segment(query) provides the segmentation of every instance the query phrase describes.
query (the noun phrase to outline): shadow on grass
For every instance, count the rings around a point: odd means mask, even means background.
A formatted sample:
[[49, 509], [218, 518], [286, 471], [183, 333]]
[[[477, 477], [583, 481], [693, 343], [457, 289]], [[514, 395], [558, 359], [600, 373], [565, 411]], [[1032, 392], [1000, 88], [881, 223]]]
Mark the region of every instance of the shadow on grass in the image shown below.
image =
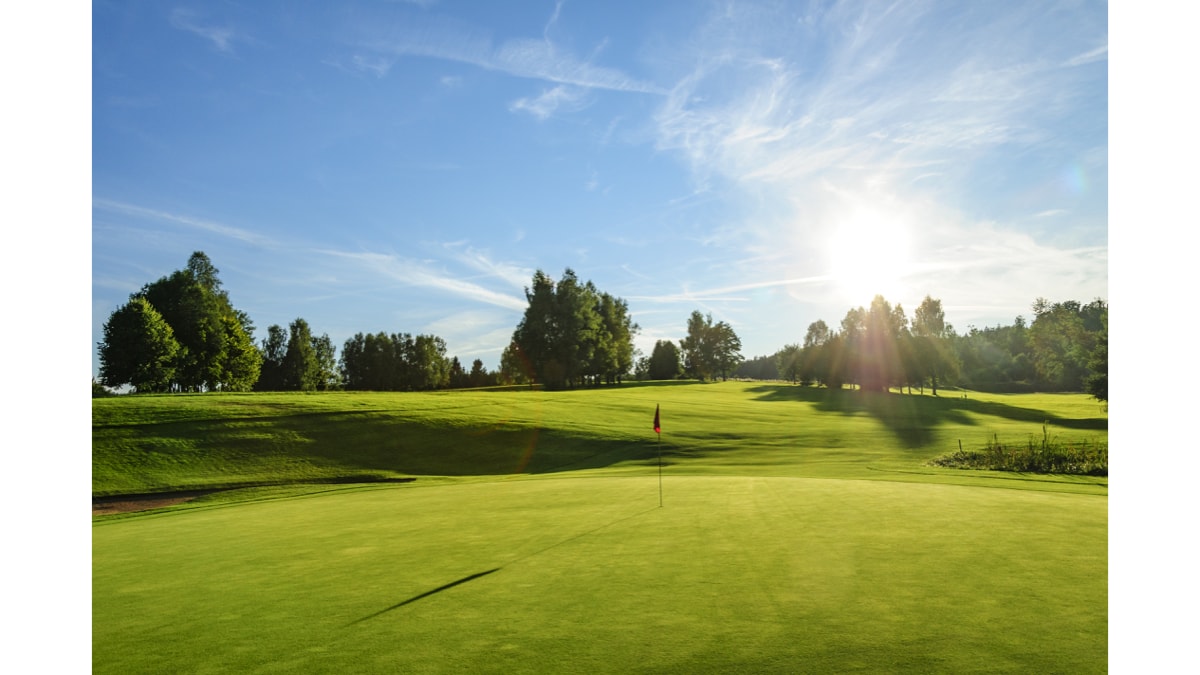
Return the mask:
[[511, 561], [506, 565], [482, 572], [470, 575], [407, 599], [387, 608], [351, 622], [346, 627], [351, 626], [382, 615], [438, 593], [499, 571], [510, 565], [521, 562], [595, 533], [636, 518], [656, 510], [652, 508], [618, 518], [610, 522], [572, 536], [540, 549], [524, 555]]
[[632, 460], [643, 460], [656, 456], [653, 442], [648, 440], [601, 438], [542, 427], [511, 424], [451, 425], [429, 424], [385, 413], [334, 415], [323, 415], [317, 425], [312, 417], [275, 418], [239, 428], [213, 424], [191, 429], [189, 434], [234, 455], [262, 451], [265, 437], [279, 440], [277, 451], [286, 456], [302, 457], [314, 465], [333, 468], [339, 473], [396, 473], [414, 476], [473, 476], [552, 473], [601, 468]]
[[491, 574], [500, 570], [502, 568], [495, 568], [480, 573], [476, 573], [407, 599], [392, 606], [356, 620], [346, 625], [348, 627], [367, 620], [374, 618], [402, 607], [422, 599], [468, 582]]
[[925, 445], [932, 440], [934, 428], [946, 424], [979, 426], [978, 420], [967, 413], [971, 413], [1036, 424], [1048, 423], [1058, 427], [1086, 430], [1108, 430], [1107, 418], [1063, 418], [1042, 410], [1009, 405], [1000, 402], [976, 400], [953, 394], [938, 397], [887, 392], [868, 392], [847, 389], [839, 390], [781, 384], [754, 387], [749, 391], [758, 394], [758, 400], [778, 402], [804, 402], [813, 404], [818, 411], [848, 415], [866, 413], [880, 421], [907, 447], [913, 448]]

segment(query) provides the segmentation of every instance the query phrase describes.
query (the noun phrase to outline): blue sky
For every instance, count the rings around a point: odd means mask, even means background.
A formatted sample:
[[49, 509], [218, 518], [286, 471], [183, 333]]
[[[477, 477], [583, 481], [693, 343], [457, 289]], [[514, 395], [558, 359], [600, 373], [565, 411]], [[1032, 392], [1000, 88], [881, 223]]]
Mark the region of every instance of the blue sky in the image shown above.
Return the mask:
[[92, 345], [101, 340], [104, 320], [143, 285], [184, 266], [195, 249], [210, 255], [235, 306], [251, 314], [260, 342], [269, 326], [301, 317], [338, 346], [357, 332], [434, 333], [467, 365], [476, 357], [494, 369], [525, 305], [523, 290], [537, 268], [557, 278], [565, 267], [628, 302], [646, 354], [657, 340], [684, 338], [687, 315], [698, 309], [734, 326], [748, 358], [800, 341], [815, 319], [836, 326], [849, 308], [868, 305], [876, 292], [912, 313], [926, 294], [938, 298], [956, 329], [1010, 323], [1040, 296], [1055, 300], [1108, 298], [1108, 6], [1098, 2], [505, 2], [178, 3], [96, 2], [92, 4], [91, 223]]

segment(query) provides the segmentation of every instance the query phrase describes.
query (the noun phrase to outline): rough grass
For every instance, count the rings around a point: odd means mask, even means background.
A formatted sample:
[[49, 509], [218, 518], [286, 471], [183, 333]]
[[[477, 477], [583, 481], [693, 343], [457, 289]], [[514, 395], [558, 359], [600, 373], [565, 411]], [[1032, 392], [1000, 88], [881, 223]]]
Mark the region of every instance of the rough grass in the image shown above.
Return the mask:
[[1026, 443], [1002, 443], [995, 434], [983, 449], [975, 450], [961, 450], [935, 459], [929, 464], [941, 467], [1049, 474], [1068, 474], [1090, 476], [1108, 476], [1108, 443], [1090, 442], [1086, 439], [1075, 441], [1063, 441], [1051, 437], [1047, 428], [1043, 427], [1042, 438], [1036, 439], [1031, 435]]

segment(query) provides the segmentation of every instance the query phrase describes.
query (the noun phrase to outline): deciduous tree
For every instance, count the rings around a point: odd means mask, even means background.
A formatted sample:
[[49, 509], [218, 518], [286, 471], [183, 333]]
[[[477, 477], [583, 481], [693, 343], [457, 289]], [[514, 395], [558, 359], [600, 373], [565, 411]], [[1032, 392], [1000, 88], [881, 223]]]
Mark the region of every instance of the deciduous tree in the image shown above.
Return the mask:
[[730, 325], [723, 321], [714, 324], [711, 315], [703, 315], [697, 310], [690, 315], [687, 324], [687, 336], [680, 343], [684, 366], [688, 374], [701, 380], [714, 379], [718, 374], [724, 378], [737, 366], [741, 359], [741, 344], [740, 339]]
[[652, 380], [673, 380], [679, 378], [683, 371], [679, 349], [672, 340], [657, 340], [648, 361], [647, 376]]
[[246, 313], [234, 309], [227, 294], [221, 287], [217, 269], [203, 252], [196, 251], [189, 259], [186, 267], [145, 286], [130, 298], [143, 297], [170, 327], [179, 347], [174, 357], [171, 389], [185, 391], [228, 390], [246, 390], [256, 382], [260, 375], [261, 355], [253, 343], [253, 324]]
[[284, 390], [293, 391], [313, 391], [317, 389], [320, 376], [317, 356], [313, 344], [313, 338], [308, 323], [302, 318], [297, 318], [289, 325], [289, 336], [282, 369], [282, 385]]
[[171, 327], [145, 297], [135, 295], [124, 305], [112, 313], [103, 327], [104, 340], [99, 344], [100, 372], [100, 383], [110, 387], [129, 385], [139, 392], [163, 392], [169, 389], [175, 378], [175, 366], [180, 349]]
[[[637, 330], [628, 313], [627, 304], [622, 300], [601, 292], [591, 282], [581, 283], [574, 271], [568, 268], [557, 283], [540, 270], [535, 273], [530, 287], [526, 288], [527, 307], [513, 335], [510, 359], [506, 362], [502, 357], [502, 372], [515, 377], [515, 368], [527, 363], [533, 379], [552, 389], [572, 387], [585, 381], [618, 382], [633, 366], [632, 339]], [[518, 353], [521, 358], [521, 365], [512, 360]]]

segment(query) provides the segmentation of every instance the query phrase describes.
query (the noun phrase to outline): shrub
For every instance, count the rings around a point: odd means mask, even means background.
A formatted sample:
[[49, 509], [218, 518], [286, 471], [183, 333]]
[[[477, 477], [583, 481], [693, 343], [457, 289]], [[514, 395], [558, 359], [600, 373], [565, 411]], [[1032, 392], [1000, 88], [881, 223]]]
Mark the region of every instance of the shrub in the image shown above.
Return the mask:
[[929, 463], [935, 466], [951, 468], [1038, 473], [1067, 474], [1097, 476], [1108, 476], [1108, 451], [1106, 443], [1091, 441], [1061, 441], [1050, 436], [1047, 424], [1043, 424], [1043, 434], [1040, 440], [1031, 435], [1026, 444], [1002, 444], [995, 433], [982, 450], [962, 450], [961, 443], [957, 452], [934, 459]]

